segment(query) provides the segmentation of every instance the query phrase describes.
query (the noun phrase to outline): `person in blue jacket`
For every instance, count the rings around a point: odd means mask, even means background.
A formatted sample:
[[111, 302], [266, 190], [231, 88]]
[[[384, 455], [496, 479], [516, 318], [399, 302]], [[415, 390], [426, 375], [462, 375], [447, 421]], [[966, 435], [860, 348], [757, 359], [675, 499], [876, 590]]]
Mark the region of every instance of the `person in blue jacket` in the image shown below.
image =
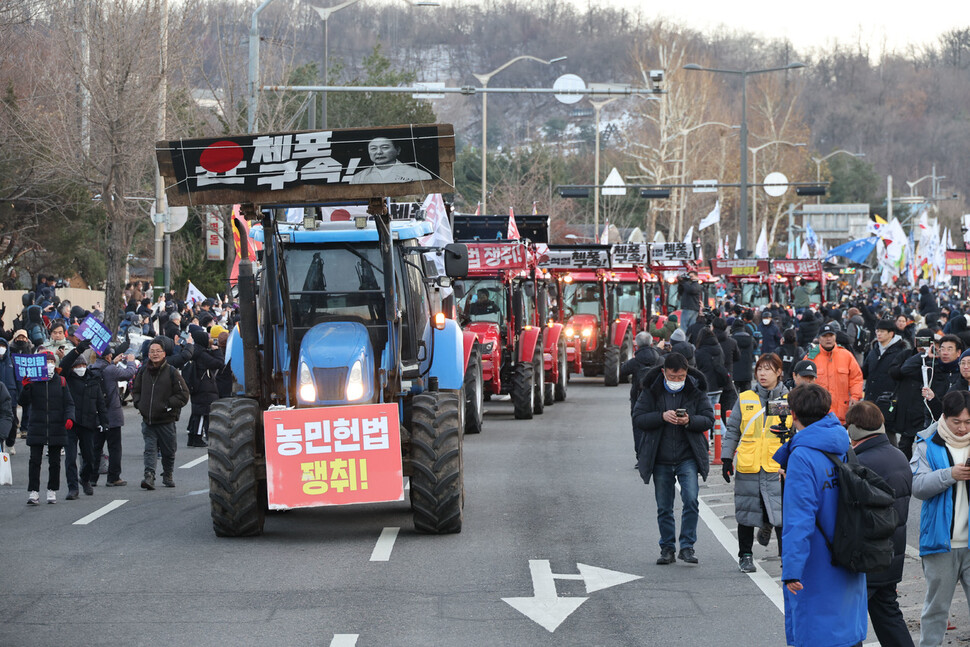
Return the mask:
[[970, 507], [968, 491], [970, 474], [970, 391], [951, 391], [943, 397], [941, 418], [917, 436], [910, 465], [913, 471], [913, 496], [923, 501], [921, 509], [919, 549], [926, 585], [925, 599], [920, 622], [922, 647], [941, 645], [946, 633], [950, 607], [957, 582], [961, 581], [965, 592], [970, 596], [967, 573], [970, 568], [970, 550], [967, 543], [970, 538]]
[[795, 436], [774, 454], [774, 459], [785, 471], [783, 506], [782, 577], [784, 584], [786, 643], [796, 647], [850, 647], [861, 643], [867, 635], [867, 592], [865, 575], [833, 565], [825, 537], [833, 537], [838, 503], [838, 484], [834, 464], [821, 452], [831, 452], [845, 460], [850, 443], [848, 434], [835, 415], [830, 413], [831, 395], [817, 384], [805, 384], [794, 389], [787, 395]]

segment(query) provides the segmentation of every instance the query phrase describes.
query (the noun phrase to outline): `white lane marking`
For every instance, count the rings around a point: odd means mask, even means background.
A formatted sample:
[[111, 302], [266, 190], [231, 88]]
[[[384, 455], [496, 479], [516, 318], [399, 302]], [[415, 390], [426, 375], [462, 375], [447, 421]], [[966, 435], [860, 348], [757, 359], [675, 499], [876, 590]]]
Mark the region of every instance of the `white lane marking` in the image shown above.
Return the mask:
[[195, 459], [181, 466], [180, 465], [180, 469], [189, 469], [207, 460], [208, 456], [206, 454]]
[[708, 504], [708, 507], [712, 508], [719, 507], [729, 506], [733, 506], [736, 504], [733, 502], [724, 502], [720, 503], [716, 503]]
[[207, 489], [205, 489], [201, 490], [190, 491], [187, 496], [192, 496], [204, 494], [206, 494], [210, 491]]
[[92, 513], [83, 517], [79, 520], [75, 521], [73, 525], [87, 525], [104, 515], [118, 508], [128, 502], [128, 500], [119, 499], [113, 501]]
[[400, 529], [399, 527], [385, 527], [382, 531], [378, 539], [369, 561], [382, 561], [384, 562], [389, 561], [392, 550]]
[[[737, 529], [729, 529], [702, 499], [699, 499], [699, 516], [713, 533], [719, 542], [731, 556], [733, 561], [737, 544], [737, 540], [731, 533]], [[784, 601], [782, 589], [760, 565], [756, 559], [754, 563], [756, 572], [747, 574], [750, 578], [777, 608], [784, 614]], [[677, 484], [677, 490], [681, 489]]]
[[359, 636], [359, 634], [335, 634], [330, 644], [330, 647], [355, 647]]
[[905, 552], [906, 556], [918, 561], [922, 558], [920, 556], [919, 550], [907, 544], [905, 547]]

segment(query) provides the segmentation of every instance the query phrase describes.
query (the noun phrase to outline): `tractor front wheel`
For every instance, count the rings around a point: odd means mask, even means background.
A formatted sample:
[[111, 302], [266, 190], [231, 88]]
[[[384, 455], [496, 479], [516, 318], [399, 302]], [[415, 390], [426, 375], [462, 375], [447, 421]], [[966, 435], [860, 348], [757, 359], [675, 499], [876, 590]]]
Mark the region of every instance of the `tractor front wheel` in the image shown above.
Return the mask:
[[534, 384], [533, 411], [536, 415], [540, 415], [544, 412], [545, 400], [545, 374], [542, 349], [537, 348], [533, 361], [533, 378]]
[[480, 433], [483, 427], [484, 393], [482, 366], [479, 350], [476, 348], [471, 351], [464, 379], [465, 403], [465, 433], [474, 434]]
[[215, 534], [222, 537], [256, 536], [262, 534], [266, 507], [266, 483], [257, 478], [256, 453], [256, 438], [260, 430], [260, 409], [257, 401], [246, 398], [226, 398], [215, 401], [211, 406], [208, 436], [208, 459], [209, 491], [212, 521]]
[[459, 410], [462, 405], [459, 394], [447, 391], [424, 392], [412, 398], [411, 435], [411, 461], [410, 497], [415, 529], [420, 532], [432, 534], [459, 533], [462, 528], [463, 503], [462, 454], [462, 439]]
[[616, 386], [619, 384], [620, 362], [620, 348], [616, 346], [610, 346], [604, 350], [604, 382], [606, 386]]
[[558, 355], [557, 359], [559, 367], [558, 372], [558, 379], [554, 389], [554, 396], [556, 401], [565, 401], [567, 394], [567, 386], [569, 378], [569, 367], [567, 359], [567, 352], [564, 344], [560, 344], [558, 350]]

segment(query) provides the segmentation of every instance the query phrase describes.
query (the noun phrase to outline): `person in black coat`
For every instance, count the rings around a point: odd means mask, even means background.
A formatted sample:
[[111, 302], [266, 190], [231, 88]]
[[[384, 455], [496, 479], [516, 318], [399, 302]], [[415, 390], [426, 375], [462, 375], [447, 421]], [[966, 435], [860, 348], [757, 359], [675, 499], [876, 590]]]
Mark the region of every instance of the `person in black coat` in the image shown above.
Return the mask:
[[681, 328], [673, 332], [670, 337], [671, 345], [671, 352], [678, 353], [684, 356], [692, 367], [696, 364], [694, 356], [695, 350], [694, 346], [687, 340], [685, 331]]
[[752, 335], [748, 332], [744, 322], [740, 319], [736, 319], [732, 325], [731, 334], [738, 347], [740, 358], [734, 364], [732, 376], [737, 392], [742, 393], [750, 389], [750, 383], [753, 378], [753, 368], [755, 348], [755, 341]]
[[[657, 515], [660, 534], [661, 556], [657, 563], [663, 565], [675, 562], [676, 526], [673, 514], [675, 481], [680, 483], [683, 507], [679, 540], [681, 549], [678, 557], [686, 563], [697, 563], [694, 548], [698, 515], [698, 474], [706, 481], [709, 471], [708, 442], [704, 434], [714, 425], [714, 413], [707, 394], [707, 384], [702, 373], [689, 367], [685, 358], [678, 353], [669, 353], [664, 360], [664, 364], [648, 372], [643, 381], [641, 392], [633, 411], [633, 431], [638, 460], [638, 470], [646, 485], [653, 478], [658, 511]], [[677, 411], [683, 409], [686, 415], [678, 416]]]
[[48, 447], [48, 464], [47, 503], [56, 503], [56, 492], [60, 487], [61, 451], [67, 442], [67, 432], [73, 427], [75, 414], [74, 402], [66, 381], [56, 370], [56, 360], [53, 353], [45, 353], [47, 357], [47, 380], [31, 382], [25, 379], [18, 404], [26, 409], [30, 408], [26, 442], [30, 450], [28, 469], [28, 505], [37, 505], [39, 501], [40, 470], [45, 446]]
[[631, 377], [630, 400], [631, 415], [640, 393], [642, 380], [648, 371], [660, 364], [662, 359], [658, 350], [651, 345], [652, 338], [649, 333], [639, 332], [634, 341], [636, 350], [634, 356], [622, 364], [620, 368], [620, 374], [621, 380], [627, 377]]
[[913, 475], [908, 460], [900, 450], [893, 446], [886, 435], [881, 412], [873, 403], [863, 401], [851, 406], [846, 415], [847, 432], [860, 464], [869, 468], [888, 482], [895, 494], [894, 507], [897, 513], [897, 524], [893, 537], [894, 550], [891, 564], [886, 570], [866, 574], [869, 616], [880, 645], [913, 645], [908, 628], [898, 605], [897, 585], [902, 579], [906, 548], [907, 526]]
[[888, 438], [894, 445], [897, 443], [896, 410], [894, 403], [899, 385], [899, 379], [892, 376], [900, 374], [902, 363], [910, 356], [908, 343], [897, 334], [893, 320], [885, 319], [877, 323], [876, 340], [862, 364], [863, 377], [866, 379], [864, 396], [866, 400], [877, 404], [884, 418]]
[[918, 303], [918, 310], [920, 315], [924, 317], [931, 313], [938, 312], [939, 308], [937, 300], [935, 296], [927, 285], [921, 286], [919, 291], [920, 295]]
[[778, 354], [782, 362], [783, 376], [783, 380], [787, 382], [792, 379], [792, 375], [794, 367], [801, 358], [805, 356], [805, 350], [797, 344], [797, 331], [793, 328], [789, 328], [784, 331], [782, 335], [782, 343], [778, 349]]
[[807, 308], [801, 315], [798, 325], [797, 344], [803, 348], [807, 348], [816, 338], [822, 322], [821, 317], [814, 312], [811, 308]]
[[[698, 342], [695, 351], [695, 360], [697, 369], [704, 374], [710, 394], [727, 389], [731, 379], [724, 365], [724, 357], [722, 349], [713, 331], [705, 326], [698, 334]], [[716, 401], [720, 401], [720, 394]]]
[[188, 447], [207, 447], [206, 442], [211, 404], [220, 397], [215, 377], [224, 364], [222, 352], [218, 348], [211, 349], [209, 335], [202, 330], [193, 330], [188, 337], [187, 342], [181, 353], [181, 362], [172, 361], [173, 365], [177, 366], [181, 364], [183, 377], [189, 389], [191, 406], [191, 413], [188, 423]]
[[726, 418], [732, 409], [738, 397], [738, 393], [734, 384], [733, 377], [734, 363], [740, 360], [740, 353], [737, 342], [729, 335], [727, 330], [728, 324], [726, 319], [719, 317], [714, 320], [713, 327], [715, 336], [722, 349], [725, 369], [729, 377], [728, 387], [724, 389], [720, 400], [722, 416], [726, 424]]
[[[78, 499], [79, 489], [87, 495], [93, 495], [92, 482], [96, 480], [100, 466], [100, 454], [95, 455], [94, 449], [98, 441], [98, 437], [108, 426], [107, 407], [103, 381], [93, 372], [89, 373], [84, 353], [90, 345], [90, 340], [82, 340], [77, 347], [68, 352], [62, 361], [60, 368], [65, 377], [75, 405], [75, 413], [74, 424], [68, 432], [68, 441], [65, 447], [65, 468], [68, 487], [68, 500]], [[77, 460], [80, 449], [81, 467], [79, 474]]]

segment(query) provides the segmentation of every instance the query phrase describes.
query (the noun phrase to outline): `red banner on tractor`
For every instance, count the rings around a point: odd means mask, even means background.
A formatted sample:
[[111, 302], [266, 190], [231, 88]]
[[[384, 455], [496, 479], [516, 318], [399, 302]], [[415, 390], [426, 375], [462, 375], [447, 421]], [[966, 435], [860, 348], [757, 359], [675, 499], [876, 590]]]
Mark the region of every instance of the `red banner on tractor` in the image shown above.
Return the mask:
[[970, 250], [946, 250], [946, 266], [945, 273], [957, 277], [963, 277], [970, 276], [970, 271], [968, 271], [968, 256], [970, 256]]
[[516, 271], [528, 271], [528, 256], [526, 246], [520, 243], [468, 243], [468, 274], [493, 274], [499, 270]]
[[264, 412], [268, 505], [272, 509], [397, 501], [403, 500], [403, 474], [398, 407], [394, 403], [351, 406], [272, 410]]
[[776, 260], [772, 261], [773, 271], [775, 273], [790, 275], [810, 275], [822, 273], [823, 266], [821, 260], [805, 259], [797, 260]]

